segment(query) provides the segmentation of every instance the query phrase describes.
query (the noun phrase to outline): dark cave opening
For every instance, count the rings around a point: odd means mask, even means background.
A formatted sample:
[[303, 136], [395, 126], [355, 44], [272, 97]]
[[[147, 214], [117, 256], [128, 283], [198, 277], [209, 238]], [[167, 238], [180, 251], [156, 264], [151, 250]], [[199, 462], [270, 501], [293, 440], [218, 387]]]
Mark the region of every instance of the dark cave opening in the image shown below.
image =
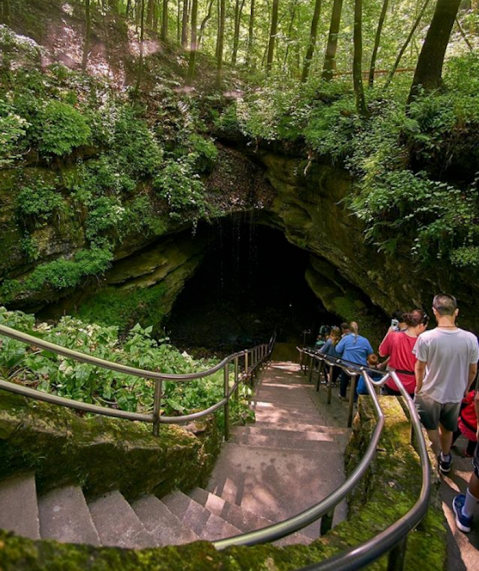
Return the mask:
[[338, 324], [341, 318], [328, 312], [306, 283], [305, 276], [309, 254], [289, 243], [281, 231], [257, 223], [247, 215], [235, 216], [199, 226], [197, 232], [206, 238], [205, 260], [177, 298], [166, 327], [167, 333], [174, 345], [198, 354], [214, 351], [220, 353], [226, 353], [267, 341], [276, 328], [279, 342], [312, 344], [321, 324]]

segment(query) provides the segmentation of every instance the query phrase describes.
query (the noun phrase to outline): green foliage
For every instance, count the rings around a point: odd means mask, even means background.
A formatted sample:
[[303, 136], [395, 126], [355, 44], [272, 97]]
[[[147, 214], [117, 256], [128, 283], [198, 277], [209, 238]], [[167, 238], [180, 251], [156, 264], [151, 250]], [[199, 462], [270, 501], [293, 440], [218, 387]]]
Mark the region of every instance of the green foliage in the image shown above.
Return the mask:
[[[0, 337], [2, 348], [0, 355], [0, 367], [11, 379], [60, 396], [130, 411], [153, 412], [154, 383], [148, 379], [119, 373], [83, 363], [32, 347], [6, 337]], [[211, 361], [196, 361], [186, 353], [181, 353], [164, 339], [157, 341], [151, 337], [152, 327], [143, 328], [138, 324], [132, 328], [123, 344], [119, 343], [117, 328], [85, 323], [66, 315], [54, 328], [42, 323], [34, 328], [34, 318], [19, 312], [11, 312], [0, 306], [0, 324], [31, 333], [56, 344], [104, 359], [151, 371], [157, 371], [167, 374], [188, 374], [211, 368], [215, 363]], [[223, 398], [223, 373], [220, 371], [206, 378], [186, 383], [165, 382], [162, 414], [176, 415], [207, 408]], [[249, 415], [246, 399], [250, 391], [246, 387], [241, 391], [242, 397], [233, 407], [233, 418], [245, 420]]]
[[11, 165], [16, 160], [21, 157], [22, 153], [25, 149], [25, 145], [22, 142], [26, 134], [29, 124], [26, 119], [16, 113], [14, 107], [10, 105], [5, 101], [0, 100], [0, 168], [4, 168]]
[[36, 226], [41, 226], [47, 223], [52, 217], [55, 211], [62, 209], [65, 205], [62, 196], [53, 185], [45, 183], [42, 179], [37, 179], [31, 182], [36, 186], [23, 186], [16, 199], [17, 209], [21, 218], [31, 218], [34, 222]]
[[37, 239], [33, 238], [27, 234], [21, 241], [22, 250], [26, 256], [29, 261], [36, 261], [40, 256]]
[[188, 218], [196, 221], [201, 217], [207, 216], [208, 210], [208, 205], [206, 199], [204, 186], [200, 179], [199, 175], [195, 173], [194, 164], [196, 157], [193, 153], [176, 161], [171, 159], [167, 161], [164, 167], [154, 181], [154, 187], [157, 191], [159, 196], [167, 201], [169, 208], [169, 213], [172, 218]]
[[86, 236], [90, 243], [97, 245], [103, 244], [107, 245], [108, 241], [104, 235], [115, 228], [123, 221], [125, 214], [125, 209], [122, 205], [120, 200], [116, 197], [101, 196], [91, 201], [86, 222]]
[[3, 283], [1, 289], [3, 300], [13, 299], [22, 292], [33, 291], [41, 291], [45, 286], [58, 290], [75, 287], [81, 283], [82, 279], [88, 276], [100, 275], [106, 271], [110, 265], [113, 258], [111, 251], [107, 249], [92, 248], [91, 250], [82, 250], [71, 259], [59, 259], [37, 266], [26, 280], [8, 280]]
[[164, 296], [166, 292], [164, 284], [160, 283], [154, 286], [146, 288], [125, 289], [109, 287], [102, 288], [95, 295], [84, 302], [78, 310], [77, 314], [79, 318], [86, 322], [110, 326], [114, 325], [118, 327], [121, 335], [137, 322], [144, 327], [161, 322], [164, 315]]
[[69, 104], [54, 100], [49, 100], [43, 105], [38, 114], [38, 118], [34, 126], [35, 136], [38, 141], [38, 147], [41, 153], [48, 155], [58, 155], [60, 156], [69, 154], [76, 148], [89, 143], [91, 136], [91, 130], [84, 116]]

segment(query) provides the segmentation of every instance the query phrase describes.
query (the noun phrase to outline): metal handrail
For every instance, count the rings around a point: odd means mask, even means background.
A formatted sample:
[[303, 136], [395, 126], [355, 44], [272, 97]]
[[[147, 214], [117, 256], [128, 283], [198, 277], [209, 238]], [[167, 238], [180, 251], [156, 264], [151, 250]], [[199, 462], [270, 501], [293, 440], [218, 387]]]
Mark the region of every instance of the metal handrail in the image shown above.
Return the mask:
[[[236, 545], [251, 545], [274, 541], [291, 534], [322, 518], [321, 533], [331, 528], [334, 508], [353, 490], [368, 468], [375, 454], [384, 425], [384, 416], [374, 388], [383, 385], [390, 377], [394, 380], [407, 404], [418, 445], [422, 471], [422, 483], [419, 498], [411, 509], [395, 523], [371, 539], [328, 560], [307, 566], [297, 571], [315, 571], [356, 570], [364, 567], [404, 543], [408, 534], [423, 518], [427, 511], [430, 493], [430, 466], [420, 422], [412, 400], [394, 371], [386, 372], [381, 380], [375, 381], [370, 378], [368, 367], [319, 354], [301, 348], [301, 355], [305, 354], [311, 358], [311, 372], [313, 359], [323, 362], [330, 366], [338, 366], [353, 378], [359, 374], [363, 374], [378, 417], [377, 423], [365, 454], [348, 479], [338, 488], [323, 500], [293, 517], [259, 530], [213, 542], [217, 550]], [[160, 422], [179, 423], [199, 418], [225, 406], [225, 431], [227, 431], [227, 410], [228, 401], [240, 382], [246, 378], [271, 354], [275, 341], [275, 334], [269, 343], [228, 356], [218, 365], [204, 372], [186, 375], [166, 375], [125, 366], [71, 350], [0, 325], [0, 334], [84, 362], [128, 374], [156, 379], [155, 398], [155, 412], [152, 416], [110, 409], [61, 397], [0, 380], [0, 388], [26, 396], [90, 412], [134, 420], [152, 422], [158, 426]], [[225, 396], [221, 401], [203, 411], [180, 417], [167, 417], [159, 415], [159, 402], [163, 380], [183, 381], [205, 377], [222, 368], [225, 373]], [[232, 391], [229, 386], [229, 363], [235, 361], [235, 381]], [[245, 374], [241, 377], [238, 373], [237, 359], [241, 356], [245, 356]], [[249, 362], [250, 352], [252, 356], [251, 369]]]
[[[6, 381], [0, 379], [0, 389], [34, 399], [86, 412], [135, 421], [153, 423], [153, 433], [158, 436], [159, 424], [180, 424], [199, 419], [212, 413], [223, 407], [227, 417], [229, 400], [239, 384], [245, 381], [271, 353], [276, 339], [275, 332], [268, 344], [263, 344], [229, 355], [218, 364], [207, 370], [196, 373], [173, 375], [131, 367], [99, 358], [52, 343], [0, 324], [0, 334], [30, 345], [82, 362], [121, 373], [144, 378], [155, 379], [156, 383], [155, 389], [154, 414], [143, 414], [109, 408], [62, 397]], [[223, 399], [206, 409], [188, 415], [174, 416], [166, 416], [160, 414], [163, 381], [175, 381], [184, 382], [204, 378], [222, 369], [224, 370], [225, 382], [225, 393]], [[237, 366], [235, 366], [235, 379], [232, 391], [229, 387], [229, 366], [231, 362], [237, 363], [240, 357], [245, 357], [245, 371], [241, 376]], [[228, 438], [228, 425], [225, 421], [225, 438]]]
[[[417, 526], [427, 513], [430, 494], [430, 466], [420, 420], [411, 399], [394, 371], [385, 372], [382, 379], [375, 381], [369, 376], [370, 368], [338, 359], [329, 360], [327, 355], [313, 354], [313, 357], [328, 364], [338, 366], [349, 374], [354, 364], [354, 374], [360, 371], [364, 376], [368, 391], [371, 397], [378, 416], [378, 421], [364, 456], [348, 478], [343, 484], [323, 500], [297, 515], [281, 522], [253, 532], [213, 542], [217, 549], [223, 549], [235, 545], [251, 545], [274, 541], [298, 531], [321, 517], [326, 520], [326, 525], [321, 524], [321, 534], [331, 529], [334, 507], [353, 490], [368, 468], [375, 454], [384, 424], [384, 415], [375, 391], [375, 386], [382, 386], [390, 377], [395, 381], [406, 401], [415, 434], [417, 439], [422, 470], [422, 483], [419, 497], [413, 507], [396, 522], [374, 537], [327, 560], [310, 565], [296, 571], [336, 571], [337, 569], [355, 571], [363, 568], [388, 552], [393, 557], [401, 561], [404, 554], [405, 541], [409, 532]], [[312, 354], [303, 349], [298, 349], [310, 355]]]
[[[325, 561], [312, 564], [296, 571], [335, 571], [339, 568], [343, 571], [355, 571], [363, 568], [387, 553], [390, 554], [389, 569], [403, 569], [405, 544], [408, 534], [417, 526], [427, 513], [431, 489], [431, 468], [421, 424], [419, 417], [413, 402], [396, 373], [392, 371], [385, 373], [382, 379], [375, 381], [370, 378], [369, 373], [370, 368], [361, 366], [360, 369], [364, 376], [369, 394], [373, 399], [375, 406], [378, 401], [374, 388], [382, 386], [389, 378], [393, 379], [406, 403], [416, 438], [422, 471], [422, 480], [420, 493], [416, 502], [409, 511], [393, 524], [372, 538]], [[347, 372], [350, 363], [343, 367], [336, 358], [332, 364], [340, 367]], [[326, 362], [330, 361], [327, 356], [315, 354], [315, 358]]]

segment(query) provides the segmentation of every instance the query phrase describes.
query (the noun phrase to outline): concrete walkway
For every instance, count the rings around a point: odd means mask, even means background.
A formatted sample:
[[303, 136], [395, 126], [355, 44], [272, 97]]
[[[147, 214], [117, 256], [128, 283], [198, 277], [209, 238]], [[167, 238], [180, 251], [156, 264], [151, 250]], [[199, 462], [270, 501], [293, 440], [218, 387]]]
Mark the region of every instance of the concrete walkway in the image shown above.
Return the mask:
[[[276, 522], [296, 514], [318, 502], [335, 490], [345, 479], [343, 453], [350, 431], [346, 428], [347, 406], [328, 406], [323, 404], [314, 387], [300, 371], [298, 364], [287, 361], [272, 361], [263, 373], [255, 394], [254, 407], [256, 414], [256, 423], [243, 427], [235, 427], [231, 441], [225, 445], [208, 486], [208, 490], [235, 504], [260, 516]], [[308, 536], [315, 539], [319, 534], [319, 521], [301, 531]], [[346, 506], [343, 502], [336, 510], [335, 523], [346, 517]]]

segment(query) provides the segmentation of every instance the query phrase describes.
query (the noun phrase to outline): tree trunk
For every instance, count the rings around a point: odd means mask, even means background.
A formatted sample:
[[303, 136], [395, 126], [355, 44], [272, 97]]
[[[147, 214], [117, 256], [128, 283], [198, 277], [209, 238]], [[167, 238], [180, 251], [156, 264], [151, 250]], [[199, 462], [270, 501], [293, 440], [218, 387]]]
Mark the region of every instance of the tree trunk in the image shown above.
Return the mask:
[[274, 54], [275, 42], [277, 31], [278, 22], [279, 0], [273, 0], [270, 34], [267, 53], [266, 66], [267, 74], [271, 71], [272, 67]]
[[392, 80], [395, 72], [399, 65], [400, 61], [410, 42], [419, 24], [430, 1], [431, 0], [425, 0], [425, 2], [415, 21], [414, 25], [403, 46], [399, 52], [395, 62], [391, 71], [386, 81], [385, 88], [387, 88]]
[[368, 117], [368, 112], [365, 100], [362, 76], [362, 0], [355, 0], [354, 11], [354, 25], [353, 42], [354, 46], [353, 63], [353, 82], [356, 100], [356, 106], [358, 114], [362, 117]]
[[85, 71], [87, 66], [88, 61], [88, 57], [90, 46], [91, 22], [91, 11], [90, 0], [85, 0], [85, 10], [86, 24], [84, 42], [83, 48], [82, 63], [82, 70]]
[[243, 8], [244, 8], [245, 0], [236, 0], [235, 13], [234, 33], [233, 42], [232, 60], [231, 63], [235, 66], [237, 59], [237, 55], [239, 44], [239, 39], [241, 23], [241, 19]]
[[283, 65], [283, 69], [286, 69], [289, 53], [290, 44], [293, 31], [293, 28], [296, 15], [296, 11], [298, 2], [298, 0], [294, 0], [294, 2], [292, 6], [290, 23], [287, 34], [288, 42], [285, 52], [284, 62]]
[[181, 40], [181, 1], [177, 0], [177, 43], [180, 44]]
[[144, 47], [143, 43], [144, 41], [144, 36], [145, 4], [145, 0], [141, 0], [140, 17], [140, 54], [137, 81], [135, 88], [135, 96], [137, 96], [139, 92], [140, 87], [143, 73]]
[[342, 9], [343, 0], [334, 0], [332, 11], [330, 27], [322, 75], [322, 78], [329, 82], [332, 79], [334, 70], [336, 70], [336, 54]]
[[154, 19], [155, 5], [155, 1], [153, 0], [148, 0], [147, 9], [146, 24], [151, 30], [153, 27]]
[[207, 23], [210, 19], [212, 15], [213, 1], [215, 0], [209, 0], [209, 2], [207, 12], [200, 26], [200, 29], [198, 35], [198, 49], [200, 48], [205, 28]]
[[226, 0], [219, 0], [219, 8], [218, 12], [219, 20], [217, 40], [217, 47], [216, 51], [217, 55], [217, 71], [216, 84], [219, 89], [221, 87], [222, 79], [223, 52], [224, 48], [225, 15], [226, 13]]
[[377, 28], [371, 61], [369, 75], [369, 86], [373, 88], [374, 82], [374, 75], [376, 64], [377, 56], [379, 48], [381, 35], [388, 7], [389, 0], [384, 0]]
[[162, 9], [162, 18], [161, 33], [160, 37], [163, 42], [166, 42], [168, 34], [168, 0], [163, 0]]
[[442, 84], [442, 72], [446, 50], [449, 42], [451, 32], [462, 0], [438, 0], [431, 24], [430, 26], [419, 57], [416, 69], [408, 100], [409, 104], [416, 95], [421, 87], [427, 92], [440, 88]]
[[131, 0], [127, 0], [126, 9], [126, 17], [128, 17], [130, 12], [131, 6]]
[[188, 3], [189, 5], [189, 0], [183, 0], [182, 26], [181, 44], [185, 49], [188, 44], [188, 24], [189, 8]]
[[315, 5], [311, 26], [310, 39], [306, 55], [303, 66], [301, 81], [305, 83], [308, 77], [311, 64], [314, 52], [316, 41], [318, 24], [321, 10], [321, 0], [316, 0]]
[[186, 84], [191, 86], [194, 76], [195, 70], [195, 66], [197, 47], [197, 24], [198, 4], [198, 0], [192, 0], [191, 11], [191, 32], [190, 51], [188, 71]]
[[246, 60], [246, 64], [249, 65], [251, 60], [254, 36], [255, 9], [255, 0], [251, 0], [250, 9], [249, 27], [248, 34], [248, 40]]

